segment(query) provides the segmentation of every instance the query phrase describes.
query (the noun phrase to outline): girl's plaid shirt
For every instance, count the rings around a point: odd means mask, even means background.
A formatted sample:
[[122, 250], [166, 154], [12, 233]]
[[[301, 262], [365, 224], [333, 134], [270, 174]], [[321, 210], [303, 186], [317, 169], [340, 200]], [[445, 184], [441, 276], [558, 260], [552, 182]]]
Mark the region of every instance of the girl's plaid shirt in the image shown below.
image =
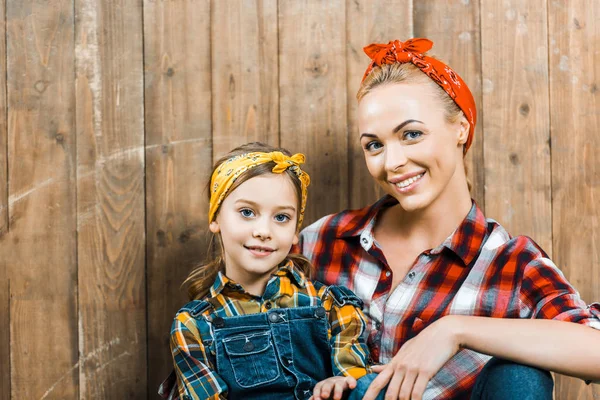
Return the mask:
[[[436, 320], [447, 314], [483, 316], [502, 318], [533, 318], [554, 319], [584, 324], [600, 330], [600, 304], [586, 305], [561, 272], [533, 240], [523, 236], [513, 238], [496, 221], [486, 218], [474, 202], [470, 211], [458, 228], [439, 246], [421, 253], [404, 279], [395, 289], [391, 287], [392, 273], [373, 235], [376, 217], [381, 209], [398, 203], [390, 196], [385, 196], [372, 206], [359, 210], [351, 210], [324, 217], [302, 231], [298, 248], [315, 266], [315, 279], [325, 283], [343, 285], [354, 291], [365, 303], [364, 310], [368, 320], [367, 335], [372, 357], [383, 364], [389, 362], [403, 344]], [[424, 398], [457, 398], [468, 397], [478, 373], [490, 357], [464, 348], [457, 353], [430, 382]]]

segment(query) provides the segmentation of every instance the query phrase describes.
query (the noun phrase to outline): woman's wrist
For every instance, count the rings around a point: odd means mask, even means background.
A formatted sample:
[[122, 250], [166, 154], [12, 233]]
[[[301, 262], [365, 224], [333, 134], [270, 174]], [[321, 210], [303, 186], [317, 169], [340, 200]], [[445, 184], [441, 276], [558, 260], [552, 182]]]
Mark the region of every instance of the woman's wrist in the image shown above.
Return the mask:
[[445, 328], [449, 333], [454, 344], [459, 349], [467, 348], [467, 334], [468, 330], [467, 328], [469, 321], [469, 317], [460, 315], [447, 315], [440, 320], [445, 322]]

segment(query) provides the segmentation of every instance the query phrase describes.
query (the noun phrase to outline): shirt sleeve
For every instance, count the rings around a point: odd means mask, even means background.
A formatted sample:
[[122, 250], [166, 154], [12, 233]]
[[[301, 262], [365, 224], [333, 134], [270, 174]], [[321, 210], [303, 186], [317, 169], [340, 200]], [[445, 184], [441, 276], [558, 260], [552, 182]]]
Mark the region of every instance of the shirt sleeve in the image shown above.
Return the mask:
[[200, 333], [193, 318], [187, 312], [181, 312], [174, 320], [171, 331], [170, 344], [180, 397], [185, 400], [200, 400], [209, 399], [213, 400], [226, 399], [227, 385], [217, 374], [207, 357], [206, 349], [202, 342]]
[[328, 311], [328, 315], [330, 326], [330, 343], [332, 347], [332, 363], [334, 376], [352, 376], [357, 380], [368, 373], [372, 372], [368, 363], [369, 351], [364, 339], [364, 332], [366, 328], [366, 323], [365, 316], [359, 308], [350, 303], [347, 303], [341, 306], [336, 303], [330, 294], [326, 292], [323, 298], [323, 307]]
[[522, 317], [545, 319], [552, 319], [577, 323], [589, 326], [600, 330], [600, 303], [586, 304], [576, 290], [566, 279], [562, 273], [549, 258], [539, 257], [529, 262], [525, 269], [520, 292], [521, 312]]

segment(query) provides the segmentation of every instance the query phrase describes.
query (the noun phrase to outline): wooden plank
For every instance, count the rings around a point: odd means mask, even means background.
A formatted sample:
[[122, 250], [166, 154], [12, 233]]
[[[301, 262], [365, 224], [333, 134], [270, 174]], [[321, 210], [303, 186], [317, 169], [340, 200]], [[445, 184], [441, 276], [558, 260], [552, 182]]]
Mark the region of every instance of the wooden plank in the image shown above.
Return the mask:
[[0, 400], [10, 400], [11, 394], [11, 379], [10, 356], [10, 282], [8, 278], [8, 267], [6, 262], [0, 260]]
[[305, 226], [326, 214], [339, 211], [348, 207], [348, 159], [346, 81], [346, 67], [345, 0], [334, 0], [325, 2], [313, 0], [282, 0], [279, 4], [280, 125], [280, 144], [293, 152], [304, 152], [307, 156], [306, 171], [312, 175]]
[[8, 141], [9, 203], [9, 232], [0, 240], [0, 260], [8, 266], [10, 282], [11, 391], [14, 399], [76, 398], [78, 391], [77, 368], [77, 314], [76, 227], [75, 142], [74, 116], [73, 3], [69, 0], [54, 0], [44, 1], [20, 0], [7, 2], [6, 18], [7, 24]]
[[[0, 0], [0, 250], [2, 246], [2, 237], [8, 233], [8, 177], [7, 173], [8, 161], [8, 139], [6, 93], [6, 0]], [[8, 263], [0, 259], [0, 400], [10, 400], [10, 386], [10, 294]]]
[[8, 231], [8, 194], [9, 190], [8, 185], [8, 141], [6, 91], [6, 0], [0, 0], [0, 37], [5, 39], [0, 41], [0, 237]]
[[399, 39], [403, 41], [413, 36], [412, 9], [413, 0], [387, 0], [375, 2], [366, 0], [347, 0], [346, 5], [347, 14], [346, 29], [348, 41], [346, 59], [348, 72], [347, 77], [347, 90], [349, 167], [348, 172], [349, 189], [348, 194], [348, 203], [351, 208], [360, 208], [372, 203], [383, 195], [383, 191], [373, 180], [365, 165], [363, 149], [360, 145], [357, 121], [357, 102], [356, 97], [364, 71], [369, 63], [369, 58], [364, 53], [363, 48], [372, 43], [387, 43], [391, 40]]
[[116, 0], [109, 2], [98, 0], [75, 0], [77, 17], [75, 28], [76, 45], [78, 192], [78, 233], [79, 295], [80, 397], [110, 399], [125, 398], [145, 398], [147, 388], [145, 269], [143, 76], [143, 52], [142, 1]]
[[485, 178], [486, 185], [485, 196], [486, 215], [499, 221], [512, 235], [529, 235], [550, 254], [552, 250], [551, 178], [550, 172], [547, 23], [546, 0], [509, 0], [501, 2], [493, 0], [481, 0], [482, 81], [483, 115]]
[[177, 310], [187, 302], [187, 296], [180, 286], [194, 266], [205, 259], [208, 239], [207, 218], [208, 202], [205, 187], [210, 175], [212, 160], [211, 125], [211, 72], [210, 47], [210, 0], [190, 0], [170, 2], [145, 1], [144, 6], [145, 57], [146, 173], [146, 223], [148, 335], [148, 398], [155, 398], [158, 385], [169, 374], [173, 364], [169, 349], [170, 326]]
[[279, 118], [277, 8], [277, 0], [256, 0], [222, 1], [212, 1], [212, 21], [211, 28], [213, 41], [212, 50], [212, 71], [213, 115], [214, 127], [213, 160], [217, 160], [233, 148], [250, 141], [260, 141], [275, 145], [279, 145]]
[[[597, 245], [600, 239], [600, 205], [597, 200], [600, 196], [600, 161], [597, 156], [600, 146], [600, 140], [597, 136], [600, 126], [598, 111], [600, 107], [600, 27], [600, 3], [593, 0], [573, 2], [548, 2], [550, 58], [550, 96], [552, 152], [553, 243], [556, 263], [587, 302], [599, 301], [600, 297], [600, 250]], [[556, 382], [556, 399], [600, 399], [600, 385], [586, 386], [581, 380], [557, 375]]]
[[465, 81], [473, 93], [478, 111], [478, 121], [473, 142], [467, 154], [466, 162], [472, 187], [471, 193], [480, 208], [484, 208], [484, 195], [483, 122], [481, 87], [480, 13], [478, 0], [467, 1], [461, 0], [435, 0], [431, 1], [416, 1], [414, 8], [414, 27], [415, 37], [427, 37], [435, 43], [430, 53], [450, 65]]

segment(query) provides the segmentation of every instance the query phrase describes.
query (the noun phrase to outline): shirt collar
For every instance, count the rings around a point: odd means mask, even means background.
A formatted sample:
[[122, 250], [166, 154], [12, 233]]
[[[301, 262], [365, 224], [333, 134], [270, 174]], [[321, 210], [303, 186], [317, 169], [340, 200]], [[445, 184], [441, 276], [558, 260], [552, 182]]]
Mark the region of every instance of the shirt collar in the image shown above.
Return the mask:
[[386, 208], [398, 203], [396, 199], [389, 195], [385, 195], [380, 199], [368, 208], [356, 211], [352, 219], [346, 224], [340, 227], [337, 234], [338, 238], [357, 236], [359, 235], [372, 224], [374, 219], [382, 208]]
[[488, 224], [485, 217], [473, 199], [471, 209], [465, 218], [453, 233], [439, 246], [431, 250], [429, 254], [438, 254], [442, 252], [445, 247], [455, 253], [463, 262], [465, 267], [471, 266], [472, 261], [477, 257], [480, 252], [482, 245], [486, 238], [488, 229]]
[[[431, 250], [429, 254], [438, 254], [442, 252], [443, 248], [447, 248], [456, 254], [463, 262], [465, 266], [469, 266], [478, 254], [487, 234], [488, 226], [486, 219], [482, 212], [473, 199], [471, 209], [465, 218], [453, 233], [439, 246]], [[339, 229], [337, 237], [350, 237], [359, 235], [373, 225], [374, 220], [381, 209], [396, 205], [398, 201], [389, 195], [385, 195], [370, 207], [360, 211], [351, 219], [349, 223], [343, 226]]]
[[[282, 265], [271, 275], [278, 278], [287, 276], [295, 282], [299, 287], [304, 288], [306, 284], [307, 279], [303, 272], [296, 267], [290, 259], [284, 264]], [[221, 271], [219, 271], [213, 284], [210, 289], [210, 296], [215, 297], [226, 289], [241, 292], [245, 291], [242, 286], [229, 278]], [[270, 283], [273, 278], [269, 281]]]

